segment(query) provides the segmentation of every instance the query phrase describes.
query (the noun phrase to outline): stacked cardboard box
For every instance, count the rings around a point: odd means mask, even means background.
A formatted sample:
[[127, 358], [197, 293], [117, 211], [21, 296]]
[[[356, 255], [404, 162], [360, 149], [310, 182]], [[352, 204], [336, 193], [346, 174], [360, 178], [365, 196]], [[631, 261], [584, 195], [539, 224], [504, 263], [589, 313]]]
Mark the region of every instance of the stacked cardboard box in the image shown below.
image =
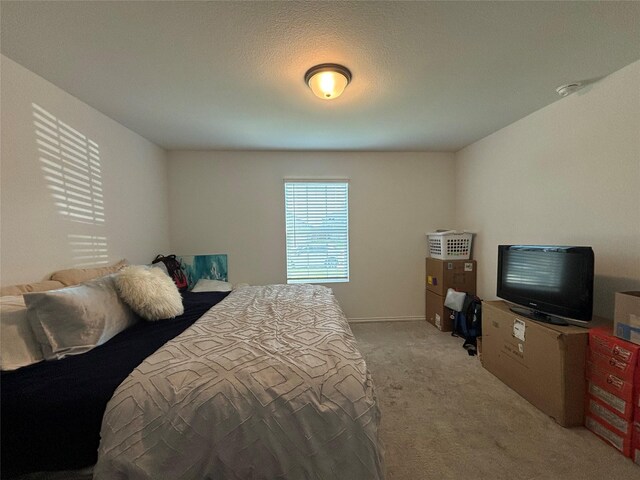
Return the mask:
[[640, 346], [615, 337], [612, 328], [602, 328], [589, 329], [589, 341], [586, 373], [587, 385], [585, 426], [601, 438], [612, 445], [628, 457], [634, 457], [638, 448], [638, 425], [633, 423], [640, 421]]
[[640, 292], [616, 292], [615, 297], [614, 332], [616, 336], [636, 344], [640, 344]]
[[450, 317], [451, 311], [443, 305], [448, 288], [452, 288], [458, 291], [474, 294], [476, 293], [476, 260], [441, 260], [429, 257], [426, 260], [426, 319], [442, 331], [452, 331], [453, 323]]

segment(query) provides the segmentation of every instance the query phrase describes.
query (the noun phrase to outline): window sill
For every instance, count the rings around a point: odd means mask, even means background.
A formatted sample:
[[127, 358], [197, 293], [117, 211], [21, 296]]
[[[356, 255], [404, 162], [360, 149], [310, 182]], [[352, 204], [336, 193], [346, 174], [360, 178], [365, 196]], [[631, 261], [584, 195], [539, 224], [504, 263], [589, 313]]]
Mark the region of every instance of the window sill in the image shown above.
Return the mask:
[[349, 279], [303, 279], [299, 280], [293, 279], [288, 279], [286, 284], [314, 284], [337, 283], [349, 283]]

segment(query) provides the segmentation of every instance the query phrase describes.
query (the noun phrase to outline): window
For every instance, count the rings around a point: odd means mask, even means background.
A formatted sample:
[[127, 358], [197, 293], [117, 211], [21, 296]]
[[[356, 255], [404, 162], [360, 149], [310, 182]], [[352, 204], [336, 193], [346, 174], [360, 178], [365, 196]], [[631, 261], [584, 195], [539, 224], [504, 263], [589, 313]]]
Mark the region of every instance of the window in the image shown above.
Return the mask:
[[349, 282], [348, 197], [348, 183], [344, 181], [293, 181], [285, 180], [286, 249], [287, 257], [287, 283], [312, 283]]

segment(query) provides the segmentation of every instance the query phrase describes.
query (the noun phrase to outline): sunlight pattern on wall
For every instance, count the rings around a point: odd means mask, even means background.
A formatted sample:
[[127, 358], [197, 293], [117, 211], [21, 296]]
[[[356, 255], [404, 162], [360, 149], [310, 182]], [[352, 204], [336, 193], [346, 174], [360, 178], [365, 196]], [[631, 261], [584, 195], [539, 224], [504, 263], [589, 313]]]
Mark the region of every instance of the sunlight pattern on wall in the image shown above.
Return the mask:
[[36, 138], [42, 169], [59, 214], [72, 221], [99, 225], [105, 222], [99, 146], [80, 132], [60, 120], [40, 106], [32, 103]]
[[72, 259], [74, 266], [78, 267], [99, 265], [109, 263], [107, 243], [107, 238], [103, 236], [81, 235], [69, 234], [68, 239], [72, 252]]
[[98, 144], [39, 105], [32, 102], [35, 130], [36, 144], [42, 171], [57, 211], [64, 219], [73, 222], [75, 232], [67, 234], [67, 239], [71, 252], [73, 266], [80, 267], [99, 265], [109, 263], [107, 239], [104, 235], [105, 215], [100, 152]]

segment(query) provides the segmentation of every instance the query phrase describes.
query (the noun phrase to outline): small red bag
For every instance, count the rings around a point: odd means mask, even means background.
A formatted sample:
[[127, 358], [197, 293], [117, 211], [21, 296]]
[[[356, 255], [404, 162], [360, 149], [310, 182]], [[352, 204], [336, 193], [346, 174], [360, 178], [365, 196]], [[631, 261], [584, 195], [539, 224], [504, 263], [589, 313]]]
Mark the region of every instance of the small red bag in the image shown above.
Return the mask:
[[171, 254], [173, 255], [162, 256], [164, 255], [157, 255], [152, 264], [163, 262], [165, 265], [169, 274], [172, 278], [178, 289], [182, 291], [188, 289], [188, 282], [180, 261], [176, 256], [177, 255]]

